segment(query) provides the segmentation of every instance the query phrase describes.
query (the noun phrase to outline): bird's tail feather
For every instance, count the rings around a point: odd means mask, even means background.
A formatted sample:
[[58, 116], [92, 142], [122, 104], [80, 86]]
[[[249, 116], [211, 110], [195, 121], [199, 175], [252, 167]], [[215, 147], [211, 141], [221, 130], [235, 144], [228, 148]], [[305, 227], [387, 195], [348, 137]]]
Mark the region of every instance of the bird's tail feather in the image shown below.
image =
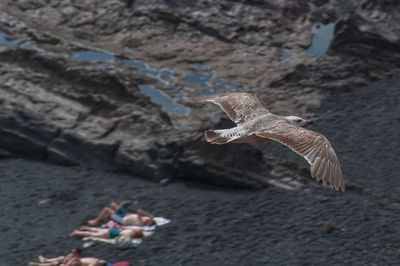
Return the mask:
[[231, 139], [224, 135], [222, 131], [223, 130], [207, 130], [203, 133], [205, 133], [205, 137], [207, 141], [213, 144], [224, 144], [231, 141]]

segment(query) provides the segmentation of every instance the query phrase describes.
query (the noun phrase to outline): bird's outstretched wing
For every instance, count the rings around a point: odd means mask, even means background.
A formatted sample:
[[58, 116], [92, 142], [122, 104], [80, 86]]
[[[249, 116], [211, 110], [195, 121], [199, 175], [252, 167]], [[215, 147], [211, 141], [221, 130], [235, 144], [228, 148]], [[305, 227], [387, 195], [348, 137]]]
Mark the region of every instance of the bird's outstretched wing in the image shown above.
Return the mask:
[[260, 115], [269, 113], [269, 111], [263, 107], [258, 99], [255, 94], [249, 93], [227, 93], [225, 94], [211, 95], [195, 97], [188, 97], [189, 102], [201, 102], [206, 101], [211, 102], [220, 106], [227, 114], [231, 120], [237, 124], [248, 121]]
[[331, 188], [345, 190], [345, 186], [339, 161], [335, 152], [330, 143], [325, 136], [317, 132], [286, 123], [280, 126], [274, 127], [262, 132], [256, 132], [257, 136], [271, 139], [279, 142], [287, 146], [294, 151], [305, 158], [311, 166], [310, 169], [312, 177], [316, 178], [319, 182], [321, 179], [324, 184], [329, 183]]

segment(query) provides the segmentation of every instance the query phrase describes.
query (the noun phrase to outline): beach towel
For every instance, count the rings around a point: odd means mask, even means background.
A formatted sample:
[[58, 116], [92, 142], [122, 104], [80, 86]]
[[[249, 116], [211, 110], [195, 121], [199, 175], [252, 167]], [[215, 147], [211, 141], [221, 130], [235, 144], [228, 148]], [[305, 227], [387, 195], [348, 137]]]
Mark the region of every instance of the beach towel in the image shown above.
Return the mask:
[[107, 224], [102, 225], [102, 227], [112, 228], [123, 229], [133, 229], [145, 231], [153, 231], [156, 229], [156, 225], [146, 226], [142, 226], [126, 225], [122, 225], [114, 221], [111, 220], [106, 223]]
[[128, 226], [124, 226], [123, 228], [128, 229], [140, 230], [145, 231], [154, 231], [156, 229], [156, 225], [144, 226], [126, 225]]
[[130, 263], [128, 262], [119, 262], [113, 263], [107, 262], [106, 266], [130, 266]]
[[121, 236], [115, 239], [115, 244], [118, 248], [123, 249], [132, 248], [138, 246], [141, 242], [142, 244], [142, 239], [138, 238], [134, 238], [133, 240], [130, 236]]
[[170, 221], [170, 220], [163, 217], [154, 217], [154, 222], [155, 222], [157, 226], [161, 226], [169, 223]]
[[101, 227], [113, 228], [117, 228], [119, 229], [124, 228], [140, 230], [145, 231], [153, 231], [155, 230], [157, 226], [161, 226], [169, 223], [171, 221], [170, 220], [163, 217], [154, 217], [154, 221], [155, 223], [154, 225], [146, 226], [125, 225], [122, 225], [118, 223], [111, 220], [109, 221]]
[[[83, 245], [84, 249], [91, 246], [97, 242], [100, 242], [114, 245], [118, 247], [119, 248], [124, 249], [136, 247], [142, 243], [144, 239], [140, 238], [132, 238], [129, 236], [119, 236], [119, 237], [112, 239], [108, 239], [92, 237], [85, 237], [82, 239], [85, 243]], [[147, 237], [153, 234], [153, 232], [143, 232], [143, 237]]]

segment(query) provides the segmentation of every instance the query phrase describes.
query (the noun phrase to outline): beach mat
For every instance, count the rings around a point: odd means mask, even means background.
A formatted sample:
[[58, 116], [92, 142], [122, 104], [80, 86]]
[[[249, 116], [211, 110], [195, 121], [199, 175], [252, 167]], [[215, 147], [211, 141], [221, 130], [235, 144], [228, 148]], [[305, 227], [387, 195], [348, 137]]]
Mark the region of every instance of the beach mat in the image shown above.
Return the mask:
[[140, 238], [135, 238], [133, 239], [129, 237], [122, 236], [114, 239], [107, 239], [92, 237], [84, 237], [82, 240], [84, 241], [83, 248], [87, 248], [95, 244], [96, 243], [103, 243], [115, 245], [118, 248], [124, 249], [137, 247], [139, 245], [144, 241]]
[[106, 266], [130, 266], [130, 263], [128, 262], [119, 262], [113, 263], [107, 262]]
[[111, 220], [104, 224], [102, 227], [113, 228], [119, 228], [117, 229], [123, 228], [139, 230], [146, 231], [155, 231], [157, 226], [162, 226], [167, 224], [171, 221], [169, 219], [162, 217], [154, 217], [154, 220], [155, 224], [153, 225], [147, 226], [143, 226], [127, 225], [129, 226], [122, 225], [116, 222]]

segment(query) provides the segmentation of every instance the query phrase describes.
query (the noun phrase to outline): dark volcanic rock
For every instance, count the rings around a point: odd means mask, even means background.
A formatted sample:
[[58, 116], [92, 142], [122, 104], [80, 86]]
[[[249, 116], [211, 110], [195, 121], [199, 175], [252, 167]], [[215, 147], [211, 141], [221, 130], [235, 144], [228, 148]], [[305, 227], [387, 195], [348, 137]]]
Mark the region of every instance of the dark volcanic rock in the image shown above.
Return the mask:
[[[32, 51], [18, 49], [3, 51], [0, 56], [2, 63], [2, 105], [1, 118], [2, 146], [14, 153], [38, 159], [43, 159], [64, 164], [70, 164], [82, 162], [86, 165], [107, 169], [114, 168], [117, 163], [123, 165], [124, 152], [130, 148], [132, 153], [139, 152], [140, 156], [136, 160], [130, 159], [131, 162], [137, 162], [136, 172], [144, 176], [158, 178], [157, 174], [151, 174], [149, 169], [152, 159], [143, 155], [150, 151], [146, 148], [142, 148], [155, 142], [154, 137], [169, 129], [170, 123], [169, 119], [162, 115], [158, 107], [150, 103], [147, 97], [137, 90], [129, 88], [115, 75], [103, 72], [86, 70], [77, 66], [66, 67], [68, 63], [62, 58], [48, 56], [44, 57]], [[134, 145], [129, 141], [120, 141], [125, 138], [129, 139], [133, 134], [139, 145]], [[135, 158], [128, 154], [125, 154], [125, 158]], [[18, 78], [23, 78], [22, 82], [18, 85]]]
[[[281, 33], [281, 29], [268, 22], [267, 17], [276, 19], [278, 23], [283, 24], [288, 28], [294, 27], [290, 22], [304, 16], [310, 9], [306, 0], [273, 1], [218, 1], [218, 3], [211, 3], [205, 0], [195, 1], [167, 1], [163, 0], [141, 1], [135, 1], [129, 2], [124, 5], [123, 1], [96, 1], [72, 2], [68, 0], [60, 1], [55, 5], [45, 5], [42, 0], [8, 2], [22, 11], [28, 11], [31, 16], [36, 16], [40, 19], [41, 15], [51, 16], [53, 25], [61, 25], [72, 28], [75, 35], [81, 38], [96, 39], [102, 36], [119, 33], [123, 36], [131, 36], [125, 29], [140, 29], [145, 36], [154, 35], [153, 28], [157, 28], [161, 31], [163, 36], [158, 36], [165, 40], [167, 33], [186, 32], [189, 26], [191, 36], [196, 32], [213, 37], [226, 42], [236, 41], [248, 44], [261, 44], [270, 42], [271, 34]], [[79, 34], [83, 31], [87, 34]]]
[[393, 22], [400, 19], [399, 1], [392, 1], [392, 3], [377, 3], [374, 1], [366, 1], [362, 8], [358, 9], [353, 13], [346, 16], [338, 21], [335, 32], [335, 36], [331, 45], [331, 49], [344, 54], [363, 58], [367, 61], [376, 61], [385, 62], [385, 66], [391, 64], [399, 66], [400, 58], [400, 28]]
[[[226, 185], [245, 186], [257, 186], [272, 185], [269, 181], [271, 166], [254, 147], [247, 145], [232, 147], [211, 146], [202, 140], [202, 134], [195, 130], [183, 129], [173, 126], [169, 116], [165, 113], [138, 89], [138, 80], [144, 78], [120, 71], [85, 68], [65, 58], [48, 54], [43, 55], [31, 50], [9, 48], [0, 50], [1, 93], [0, 100], [1, 105], [0, 118], [0, 147], [15, 155], [28, 157], [64, 165], [82, 164], [90, 167], [123, 171], [154, 180], [181, 178], [203, 180]], [[243, 172], [244, 166], [252, 166], [252, 171]], [[147, 83], [157, 82], [148, 78]], [[244, 159], [241, 154], [247, 155]]]
[[331, 234], [336, 228], [335, 226], [328, 222], [326, 222], [323, 226], [323, 233], [327, 234]]

